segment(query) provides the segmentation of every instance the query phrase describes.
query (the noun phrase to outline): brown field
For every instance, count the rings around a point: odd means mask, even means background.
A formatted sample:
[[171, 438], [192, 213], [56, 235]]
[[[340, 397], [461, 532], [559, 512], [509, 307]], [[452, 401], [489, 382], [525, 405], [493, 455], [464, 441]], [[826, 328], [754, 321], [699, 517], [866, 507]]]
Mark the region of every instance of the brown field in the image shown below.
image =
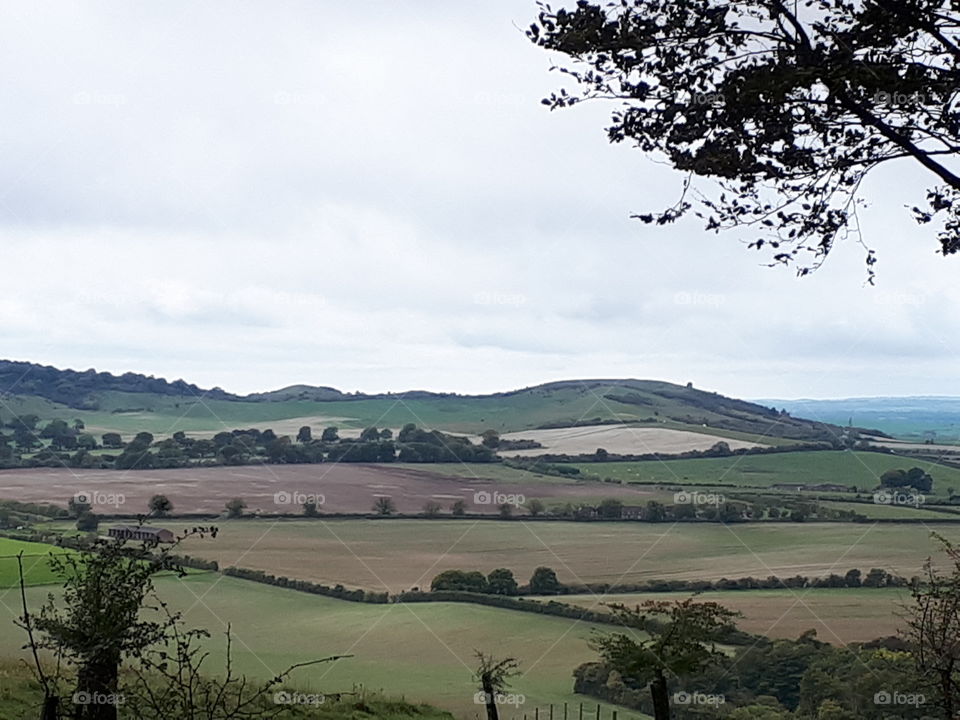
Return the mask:
[[524, 450], [506, 451], [500, 454], [507, 456], [537, 456], [546, 452], [576, 454], [593, 453], [600, 447], [612, 453], [630, 454], [659, 453], [675, 454], [692, 450], [707, 450], [719, 441], [725, 442], [733, 449], [755, 447], [761, 444], [702, 433], [664, 428], [637, 427], [617, 425], [595, 425], [541, 430], [529, 430], [503, 434], [504, 439], [524, 439], [535, 440], [543, 444], [542, 448]]
[[[606, 497], [616, 497], [628, 503], [642, 503], [656, 496], [651, 491], [613, 484], [577, 483], [523, 473], [506, 478], [499, 465], [461, 465], [454, 474], [391, 465], [331, 464], [304, 465], [268, 465], [140, 471], [46, 469], [0, 470], [0, 498], [65, 506], [77, 492], [87, 492], [104, 500], [104, 506], [93, 508], [103, 514], [136, 514], [146, 511], [149, 498], [157, 493], [168, 496], [178, 513], [221, 513], [227, 500], [239, 497], [246, 501], [249, 513], [301, 513], [302, 496], [323, 495], [322, 511], [333, 513], [369, 513], [376, 496], [391, 496], [400, 512], [418, 513], [428, 501], [436, 501], [446, 510], [456, 499], [465, 499], [469, 513], [497, 513], [497, 505], [474, 503], [475, 492], [510, 494], [553, 501], [594, 502]], [[114, 506], [111, 496], [124, 501]]]
[[[428, 584], [437, 573], [449, 569], [490, 571], [499, 567], [511, 568], [520, 582], [526, 582], [537, 566], [552, 566], [563, 583], [634, 583], [660, 578], [695, 579], [841, 574], [854, 567], [866, 572], [876, 566], [907, 577], [919, 573], [926, 557], [938, 551], [929, 534], [933, 530], [956, 542], [960, 529], [955, 525], [871, 525], [830, 523], [742, 525], [698, 524], [596, 523], [477, 520], [272, 520], [268, 518], [222, 522], [217, 540], [191, 540], [185, 547], [187, 554], [217, 560], [223, 567], [235, 565], [318, 582], [394, 592]], [[173, 530], [184, 524], [166, 523]]]
[[[797, 590], [774, 590], [707, 592], [696, 596], [703, 601], [714, 601], [743, 614], [736, 624], [743, 630], [776, 638], [795, 638], [808, 629], [815, 629], [820, 640], [836, 644], [867, 641], [880, 637], [893, 635], [904, 625], [900, 615], [910, 598], [908, 589], [801, 589]], [[595, 596], [564, 596], [562, 602], [602, 610], [605, 603], [622, 603], [629, 606], [655, 599], [675, 600], [690, 597], [681, 593], [652, 593], [642, 594]]]

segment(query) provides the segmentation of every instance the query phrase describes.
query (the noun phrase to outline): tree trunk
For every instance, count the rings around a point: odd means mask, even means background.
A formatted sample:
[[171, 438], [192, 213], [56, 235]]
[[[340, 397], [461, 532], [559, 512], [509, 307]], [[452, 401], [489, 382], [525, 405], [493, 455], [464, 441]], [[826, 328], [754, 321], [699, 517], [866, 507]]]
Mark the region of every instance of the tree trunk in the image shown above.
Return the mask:
[[485, 695], [485, 699], [487, 715], [487, 720], [499, 720], [498, 709], [496, 703], [496, 693], [492, 683], [489, 677], [485, 676], [482, 679], [482, 687]]
[[653, 703], [654, 715], [655, 720], [670, 720], [670, 710], [667, 683], [662, 670], [658, 670], [655, 679], [651, 682], [650, 687], [651, 695]]
[[78, 675], [77, 691], [75, 701], [80, 700], [75, 707], [75, 717], [79, 720], [117, 720], [117, 712], [119, 661], [111, 658], [93, 661], [80, 668]]
[[59, 697], [55, 696], [45, 696], [41, 714], [41, 720], [59, 720], [60, 716], [59, 711]]

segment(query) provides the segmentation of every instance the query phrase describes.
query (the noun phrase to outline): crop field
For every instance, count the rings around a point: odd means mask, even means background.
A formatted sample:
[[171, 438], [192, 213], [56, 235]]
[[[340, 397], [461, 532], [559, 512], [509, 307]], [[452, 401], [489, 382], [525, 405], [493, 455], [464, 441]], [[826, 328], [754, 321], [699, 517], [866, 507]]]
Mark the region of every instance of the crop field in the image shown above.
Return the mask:
[[[901, 619], [904, 605], [910, 601], [909, 591], [903, 588], [863, 589], [809, 589], [757, 590], [708, 592], [697, 595], [697, 600], [717, 602], [743, 614], [736, 624], [746, 631], [776, 638], [795, 638], [808, 629], [815, 629], [820, 640], [836, 644], [866, 641], [894, 634], [904, 625]], [[642, 594], [578, 595], [563, 596], [563, 602], [602, 611], [605, 604], [621, 603], [630, 606], [654, 599], [676, 600], [690, 596], [684, 593], [646, 593]]]
[[919, 460], [884, 453], [847, 451], [811, 451], [719, 458], [633, 462], [585, 463], [575, 465], [583, 472], [628, 483], [660, 483], [674, 485], [685, 484], [710, 486], [723, 484], [743, 486], [768, 487], [777, 483], [817, 484], [822, 483], [841, 484], [867, 491], [879, 485], [879, 478], [887, 469], [921, 467], [934, 478], [933, 495], [946, 496], [951, 488], [960, 491], [960, 470]]
[[762, 443], [733, 439], [705, 432], [641, 426], [617, 425], [584, 426], [524, 431], [502, 435], [506, 439], [528, 439], [540, 442], [544, 447], [534, 449], [503, 451], [503, 456], [535, 456], [547, 453], [580, 454], [594, 453], [599, 447], [611, 453], [628, 454], [662, 453], [674, 454], [695, 450], [707, 450], [717, 442], [724, 441], [733, 449], [756, 447]]
[[[696, 579], [841, 574], [852, 568], [881, 568], [908, 577], [918, 573], [925, 559], [938, 550], [929, 533], [935, 531], [954, 541], [960, 539], [960, 525], [893, 525], [834, 523], [777, 523], [726, 525], [717, 524], [542, 522], [523, 520], [260, 520], [222, 521], [216, 540], [190, 540], [185, 547], [187, 554], [217, 560], [222, 567], [233, 565], [267, 571], [276, 575], [377, 590], [399, 591], [417, 586], [428, 586], [433, 576], [446, 569], [489, 571], [500, 566], [513, 570], [519, 582], [526, 582], [537, 566], [554, 567], [562, 583], [632, 583], [661, 578]], [[178, 529], [182, 524], [166, 523], [167, 528]]]
[[242, 497], [251, 513], [300, 513], [304, 498], [311, 495], [323, 500], [320, 510], [332, 513], [368, 513], [378, 496], [391, 496], [399, 512], [419, 513], [427, 502], [438, 502], [447, 513], [454, 500], [465, 500], [468, 513], [498, 513], [497, 503], [474, 502], [501, 493], [560, 502], [595, 502], [611, 496], [628, 503], [643, 503], [655, 496], [651, 489], [595, 483], [581, 483], [512, 470], [493, 464], [461, 465], [448, 474], [424, 467], [343, 463], [293, 465], [269, 465], [133, 471], [50, 469], [0, 470], [3, 499], [63, 505], [79, 491], [104, 501], [95, 511], [105, 514], [136, 514], [146, 512], [150, 496], [164, 494], [171, 500], [177, 513], [222, 513], [228, 500]]
[[[223, 666], [224, 633], [229, 622], [233, 635], [235, 669], [264, 681], [294, 663], [336, 654], [353, 655], [336, 663], [297, 670], [290, 685], [307, 692], [351, 691], [356, 683], [413, 701], [422, 700], [455, 712], [457, 717], [472, 718], [478, 714], [473, 699], [474, 650], [518, 658], [522, 675], [513, 679], [511, 692], [524, 694], [527, 702], [518, 708], [518, 717], [539, 705], [543, 717], [546, 705], [569, 702], [573, 708], [586, 699], [572, 693], [574, 667], [597, 657], [586, 643], [595, 629], [609, 631], [609, 627], [509, 610], [455, 603], [401, 604], [377, 605], [348, 602], [206, 573], [179, 580], [170, 577], [157, 579], [158, 592], [176, 610], [184, 611], [186, 625], [211, 631], [209, 668], [212, 673]], [[0, 655], [13, 658], [21, 654], [22, 638], [15, 632], [0, 632]], [[45, 600], [47, 589], [35, 587], [27, 593], [34, 608]], [[638, 720], [640, 716], [618, 707], [619, 718]], [[504, 709], [506, 719], [514, 716], [512, 707]], [[0, 621], [6, 627], [13, 614]], [[0, 615], [9, 613], [0, 605]]]

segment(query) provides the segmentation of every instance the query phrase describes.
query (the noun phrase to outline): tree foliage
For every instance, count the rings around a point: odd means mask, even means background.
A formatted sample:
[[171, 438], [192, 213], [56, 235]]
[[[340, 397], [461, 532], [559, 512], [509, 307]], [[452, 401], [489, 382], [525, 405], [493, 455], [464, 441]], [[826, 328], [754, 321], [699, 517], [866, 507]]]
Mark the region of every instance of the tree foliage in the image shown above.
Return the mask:
[[[948, 160], [960, 147], [960, 110], [956, 105], [960, 73], [960, 7], [947, 0], [807, 0], [790, 3], [778, 0], [625, 0], [603, 4], [581, 0], [571, 9], [554, 9], [545, 4], [526, 34], [537, 45], [566, 57], [559, 70], [578, 84], [572, 95], [563, 89], [543, 101], [553, 110], [596, 98], [618, 102], [607, 131], [610, 142], [629, 142], [648, 155], [663, 159], [686, 176], [680, 201], [666, 211], [636, 215], [643, 223], [670, 224], [692, 209], [710, 231], [735, 229], [754, 248], [771, 251], [771, 263], [795, 264], [801, 276], [820, 266], [838, 240], [853, 232], [860, 241], [857, 214], [861, 184], [871, 171], [900, 159], [923, 167], [931, 178], [924, 201], [912, 211], [919, 223], [939, 222], [940, 252], [946, 256], [960, 251], [960, 179]], [[866, 249], [868, 277], [873, 280], [874, 252]]]

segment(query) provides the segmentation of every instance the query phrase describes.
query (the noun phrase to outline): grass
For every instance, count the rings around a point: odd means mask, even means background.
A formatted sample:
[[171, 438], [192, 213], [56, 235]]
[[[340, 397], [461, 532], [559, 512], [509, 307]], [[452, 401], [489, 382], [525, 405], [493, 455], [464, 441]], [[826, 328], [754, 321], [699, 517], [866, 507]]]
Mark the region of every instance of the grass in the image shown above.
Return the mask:
[[[348, 691], [361, 682], [368, 691], [379, 691], [414, 702], [427, 702], [453, 712], [458, 718], [471, 718], [484, 713], [473, 701], [474, 649], [481, 649], [498, 657], [515, 656], [524, 674], [513, 681], [511, 691], [527, 696], [519, 711], [531, 714], [538, 705], [544, 718], [546, 705], [570, 702], [573, 708], [585, 698], [572, 694], [573, 668], [596, 657], [586, 643], [596, 627], [575, 621], [507, 610], [454, 603], [372, 605], [346, 602], [221, 576], [201, 575], [181, 580], [166, 577], [156, 581], [160, 594], [175, 610], [184, 611], [187, 625], [211, 630], [209, 672], [223, 667], [224, 632], [229, 622], [234, 636], [234, 662], [236, 670], [263, 680], [285, 669], [289, 664], [334, 654], [350, 654], [354, 657], [295, 673], [290, 683], [305, 692]], [[12, 632], [0, 634], [0, 655], [11, 657], [19, 654], [22, 640]], [[27, 592], [33, 606], [41, 603], [46, 593], [37, 587]], [[618, 717], [633, 720], [642, 716], [620, 708]], [[609, 717], [610, 707], [605, 705], [604, 717]]]
[[803, 452], [696, 459], [635, 462], [588, 463], [574, 465], [582, 472], [626, 483], [655, 483], [677, 485], [721, 485], [768, 487], [778, 483], [816, 484], [823, 483], [840, 484], [866, 491], [878, 486], [880, 477], [887, 469], [921, 467], [934, 478], [934, 495], [947, 496], [950, 488], [960, 490], [960, 470], [920, 460], [873, 452], [837, 451]]
[[[521, 583], [541, 564], [554, 568], [563, 583], [627, 583], [664, 578], [691, 579], [841, 574], [852, 568], [881, 568], [909, 577], [919, 572], [926, 557], [938, 551], [930, 531], [937, 531], [956, 542], [960, 537], [958, 525], [891, 525], [836, 523], [685, 524], [541, 522], [529, 521], [367, 520], [270, 521], [264, 520], [224, 521], [216, 540], [190, 540], [184, 549], [188, 554], [217, 560], [222, 567], [235, 565], [318, 582], [394, 592], [428, 584], [442, 569], [489, 570], [500, 567], [512, 569]], [[176, 532], [181, 524], [165, 523]]]
[[[820, 640], [836, 644], [864, 641], [895, 634], [904, 625], [901, 615], [910, 598], [910, 592], [904, 588], [862, 589], [808, 589], [790, 590], [752, 590], [705, 592], [697, 595], [697, 600], [717, 602], [744, 615], [736, 624], [746, 631], [778, 638], [795, 638], [808, 629], [815, 629]], [[601, 610], [606, 603], [621, 603], [630, 606], [654, 599], [677, 600], [689, 597], [689, 593], [646, 593], [642, 594], [614, 594], [603, 596], [564, 596], [562, 601], [571, 604]]]
[[[354, 698], [344, 698], [340, 703], [330, 699], [322, 704], [306, 706], [292, 706], [277, 720], [291, 720], [305, 718], [316, 720], [365, 720], [372, 716], [386, 720], [454, 720], [449, 713], [430, 706], [409, 704], [396, 699], [370, 695], [365, 699], [366, 709], [357, 709]], [[40, 704], [43, 696], [41, 688], [27, 665], [9, 660], [0, 660], [0, 720], [20, 720], [39, 716]], [[120, 717], [131, 717], [122, 713]]]
[[23, 555], [24, 578], [27, 585], [44, 585], [57, 583], [60, 579], [49, 566], [48, 559], [51, 553], [68, 553], [73, 551], [67, 550], [40, 543], [26, 542], [0, 537], [0, 589], [12, 588], [19, 586], [19, 573], [17, 556], [21, 551]]

